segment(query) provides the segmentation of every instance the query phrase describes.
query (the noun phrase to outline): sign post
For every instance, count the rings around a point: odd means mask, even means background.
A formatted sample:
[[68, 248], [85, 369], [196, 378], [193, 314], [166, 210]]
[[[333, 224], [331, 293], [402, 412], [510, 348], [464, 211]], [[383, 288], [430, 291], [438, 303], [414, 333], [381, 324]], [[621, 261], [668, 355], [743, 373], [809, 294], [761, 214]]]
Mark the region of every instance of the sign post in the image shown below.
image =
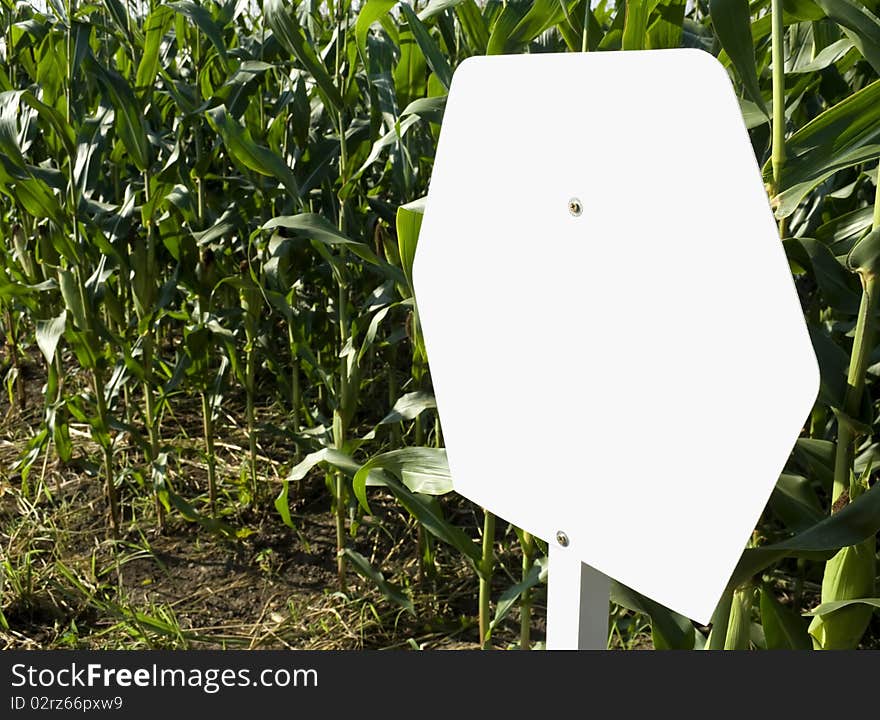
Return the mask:
[[607, 648], [610, 579], [563, 549], [551, 545], [549, 556], [547, 619], [547, 634], [546, 647], [551, 650], [598, 650]]
[[796, 291], [738, 102], [726, 70], [707, 52], [679, 50], [493, 56], [467, 59], [457, 70], [450, 89], [413, 270], [413, 281], [454, 487], [460, 494], [549, 543], [548, 646], [554, 648], [606, 647], [609, 577], [686, 616], [707, 624], [819, 392], [818, 368]]

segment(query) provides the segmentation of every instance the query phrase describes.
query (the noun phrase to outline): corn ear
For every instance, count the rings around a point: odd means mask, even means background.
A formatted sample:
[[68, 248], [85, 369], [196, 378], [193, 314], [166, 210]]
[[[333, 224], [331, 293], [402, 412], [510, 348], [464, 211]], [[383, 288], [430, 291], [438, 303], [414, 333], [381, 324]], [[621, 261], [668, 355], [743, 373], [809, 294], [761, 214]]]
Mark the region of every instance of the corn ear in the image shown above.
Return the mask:
[[[875, 541], [873, 537], [860, 544], [843, 548], [826, 563], [821, 595], [822, 603], [868, 597], [872, 597], [874, 593], [875, 563]], [[857, 646], [870, 621], [873, 607], [864, 605], [850, 605], [828, 614], [814, 616], [809, 628], [815, 649], [853, 649]]]
[[21, 225], [16, 224], [13, 228], [12, 232], [13, 246], [15, 250], [15, 255], [29, 283], [34, 283], [38, 282], [37, 273], [32, 254]]
[[712, 617], [712, 628], [704, 646], [704, 650], [740, 650], [749, 648], [751, 625], [751, 612], [753, 603], [754, 591], [753, 587], [747, 586], [736, 590], [722, 598]]
[[156, 268], [155, 263], [155, 254], [142, 237], [136, 237], [133, 241], [130, 253], [131, 270], [131, 283], [135, 310], [139, 319], [146, 318], [153, 312], [158, 299], [158, 292], [155, 279]]
[[248, 320], [255, 322], [259, 320], [262, 297], [258, 286], [252, 282], [246, 282], [240, 291], [240, 302], [242, 309], [246, 314]]
[[42, 227], [38, 229], [37, 240], [38, 262], [42, 273], [45, 279], [49, 279], [49, 272], [50, 268], [58, 266], [60, 259], [60, 254], [53, 243], [49, 229]]
[[752, 586], [736, 590], [733, 595], [724, 646], [724, 650], [748, 650], [750, 643], [751, 616], [754, 594]]
[[61, 294], [66, 306], [76, 325], [77, 329], [84, 330], [88, 329], [86, 314], [86, 309], [83, 302], [83, 296], [80, 291], [77, 279], [73, 271], [66, 269], [59, 269], [58, 274], [58, 278]]

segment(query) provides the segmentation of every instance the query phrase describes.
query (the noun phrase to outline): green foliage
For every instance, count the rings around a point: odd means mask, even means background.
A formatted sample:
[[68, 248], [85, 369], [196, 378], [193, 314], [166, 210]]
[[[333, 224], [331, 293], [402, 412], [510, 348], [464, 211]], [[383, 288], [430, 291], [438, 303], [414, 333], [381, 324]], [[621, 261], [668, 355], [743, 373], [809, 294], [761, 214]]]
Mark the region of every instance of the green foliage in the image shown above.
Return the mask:
[[[266, 0], [261, 6], [210, 0], [151, 3], [144, 12], [112, 1], [51, 3], [47, 14], [26, 3], [5, 5], [5, 53], [0, 60], [0, 232], [0, 319], [14, 359], [32, 347], [48, 373], [43, 420], [18, 466], [23, 478], [50, 453], [71, 459], [70, 419], [86, 423], [98, 447], [112, 533], [126, 533], [120, 501], [146, 491], [155, 494], [158, 525], [170, 511], [210, 532], [234, 536], [230, 505], [258, 505], [273, 497], [279, 521], [293, 526], [296, 489], [317, 473], [326, 473], [336, 519], [340, 582], [347, 562], [400, 608], [417, 613], [412, 595], [349, 545], [379, 493], [404, 509], [415, 526], [419, 573], [435, 573], [432, 542], [462, 557], [489, 589], [493, 537], [480, 548], [478, 528], [449, 512], [451, 486], [413, 295], [411, 269], [445, 100], [455, 67], [468, 56], [497, 53], [627, 50], [689, 46], [712, 51], [729, 67], [769, 189], [823, 374], [820, 399], [708, 631], [619, 585], [613, 602], [650, 618], [655, 648], [803, 648], [853, 646], [863, 641], [878, 602], [873, 596], [880, 495], [871, 481], [877, 357], [873, 284], [877, 238], [877, 161], [880, 156], [880, 26], [874, 6], [853, 0], [804, 0], [750, 4], [742, 0], [709, 0], [688, 13], [678, 0], [633, 0], [617, 3], [436, 0], [429, 2], [300, 3]], [[175, 484], [179, 447], [162, 422], [187, 398], [202, 400], [203, 454], [211, 488], [186, 496]], [[234, 481], [215, 472], [215, 442], [232, 410], [226, 398], [245, 393], [249, 486], [231, 500]], [[258, 450], [266, 432], [255, 409], [264, 402], [282, 408], [290, 459], [277, 487]], [[542, 560], [531, 558], [500, 598], [491, 631], [540, 588]], [[142, 456], [119, 453], [121, 437], [129, 437]], [[781, 42], [782, 62], [773, 63], [771, 35]], [[87, 372], [88, 384], [70, 380], [73, 365]], [[747, 277], [723, 291], [749, 292]]]

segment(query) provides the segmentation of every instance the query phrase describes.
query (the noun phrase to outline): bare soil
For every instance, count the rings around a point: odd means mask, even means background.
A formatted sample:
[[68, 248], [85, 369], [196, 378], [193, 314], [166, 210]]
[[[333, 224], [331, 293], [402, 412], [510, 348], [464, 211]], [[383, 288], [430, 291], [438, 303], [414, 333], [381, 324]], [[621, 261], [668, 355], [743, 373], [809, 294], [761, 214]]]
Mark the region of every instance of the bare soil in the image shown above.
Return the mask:
[[[477, 648], [478, 634], [475, 621], [477, 580], [461, 556], [435, 545], [436, 577], [418, 578], [415, 525], [389, 496], [370, 496], [374, 516], [363, 518], [349, 543], [389, 580], [410, 589], [417, 609], [415, 618], [378, 593], [374, 583], [349, 570], [344, 593], [337, 580], [335, 527], [322, 472], [291, 491], [294, 529], [284, 525], [272, 503], [289, 464], [290, 448], [280, 437], [267, 437], [260, 451], [264, 498], [244, 505], [240, 501], [247, 440], [237, 418], [243, 417], [241, 398], [225, 400], [226, 417], [218, 430], [218, 465], [221, 496], [217, 511], [235, 536], [218, 534], [172, 510], [164, 532], [158, 532], [149, 491], [131, 475], [122, 483], [123, 535], [117, 542], [107, 539], [106, 505], [99, 472], [98, 453], [86, 424], [70, 422], [75, 456], [64, 466], [52, 453], [40, 455], [25, 478], [15, 465], [42, 424], [44, 372], [34, 358], [20, 361], [25, 401], [0, 395], [0, 536], [3, 570], [0, 592], [0, 647], [149, 648]], [[175, 455], [168, 474], [177, 492], [207, 517], [206, 476], [196, 401], [184, 398], [175, 402], [175, 414], [163, 425], [163, 440]], [[499, 543], [498, 594], [517, 581], [519, 559], [506, 553], [509, 542]], [[463, 526], [476, 527], [475, 509], [458, 497], [444, 500], [448, 516]], [[495, 633], [495, 646], [511, 647], [518, 637], [519, 621], [516, 609]], [[120, 467], [140, 467], [138, 450], [121, 439], [115, 456]], [[545, 630], [540, 594], [534, 611], [533, 640], [541, 641]], [[272, 425], [272, 407], [264, 407], [259, 415], [266, 428]]]

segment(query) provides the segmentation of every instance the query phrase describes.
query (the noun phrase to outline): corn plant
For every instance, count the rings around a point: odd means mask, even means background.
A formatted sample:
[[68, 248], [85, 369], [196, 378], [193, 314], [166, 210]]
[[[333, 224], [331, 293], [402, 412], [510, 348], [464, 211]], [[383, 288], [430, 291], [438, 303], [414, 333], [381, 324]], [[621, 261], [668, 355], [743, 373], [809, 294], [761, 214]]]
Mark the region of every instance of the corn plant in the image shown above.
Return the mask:
[[[295, 507], [313, 477], [326, 484], [322, 497], [333, 519], [337, 584], [352, 593], [351, 569], [407, 613], [416, 614], [448, 585], [452, 556], [471, 572], [475, 644], [492, 648], [512, 611], [519, 610], [517, 647], [534, 646], [532, 615], [541, 605], [546, 564], [543, 542], [475, 507], [463, 514], [449, 478], [410, 273], [453, 70], [468, 56], [500, 53], [587, 52], [694, 47], [716, 54], [731, 74], [822, 369], [821, 394], [709, 628], [702, 628], [621, 586], [613, 586], [614, 618], [632, 612], [649, 619], [655, 648], [852, 647], [876, 642], [876, 532], [880, 524], [874, 420], [878, 350], [876, 284], [880, 142], [880, 21], [875, 3], [856, 0], [733, 0], [590, 3], [584, 0], [403, 2], [178, 0], [168, 3], [77, 0], [25, 3], [3, 0], [0, 64], [0, 309], [6, 394], [21, 417], [42, 402], [16, 467], [25, 494], [36, 502], [50, 457], [71, 465], [80, 456], [104, 487], [108, 534], [122, 537], [148, 523], [168, 533], [181, 521], [234, 536], [233, 521], [244, 508], [295, 527]], [[395, 502], [405, 514], [412, 571], [378, 567], [355, 548], [380, 502]], [[287, 453], [279, 482], [260, 449], [269, 436], [281, 438]], [[34, 360], [47, 375], [43, 395], [27, 391], [25, 369]], [[232, 472], [219, 454], [240, 426], [242, 451]], [[190, 479], [179, 469], [191, 451], [190, 434], [198, 439], [198, 473]], [[77, 422], [87, 426], [90, 443], [74, 441]], [[608, 138], [585, 138], [584, 142], [626, 142], [611, 130]], [[733, 449], [748, 452], [748, 426]], [[154, 518], [134, 514], [145, 498]], [[705, 148], [682, 148], [691, 163]]]

